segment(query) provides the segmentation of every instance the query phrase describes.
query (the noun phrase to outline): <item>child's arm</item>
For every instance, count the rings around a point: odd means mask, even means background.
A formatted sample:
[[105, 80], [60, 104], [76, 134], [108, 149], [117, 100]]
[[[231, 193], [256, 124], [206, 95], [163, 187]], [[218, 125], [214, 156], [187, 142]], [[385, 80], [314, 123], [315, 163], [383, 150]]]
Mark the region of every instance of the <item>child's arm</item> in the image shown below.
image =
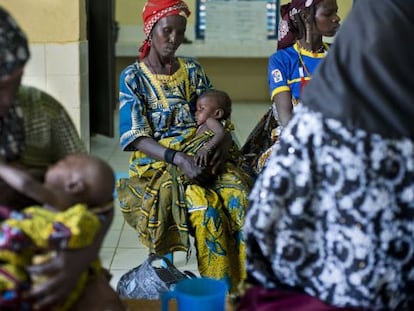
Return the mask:
[[211, 152], [223, 139], [225, 135], [225, 131], [223, 125], [217, 120], [213, 118], [208, 118], [206, 121], [206, 127], [214, 132], [214, 136], [210, 138], [208, 142], [199, 150], [195, 156], [195, 161], [198, 166], [207, 166]]
[[4, 180], [9, 186], [22, 193], [41, 204], [47, 203], [53, 206], [53, 203], [56, 202], [56, 195], [52, 191], [48, 189], [41, 183], [35, 179], [28, 173], [11, 165], [4, 164], [0, 163], [0, 178]]

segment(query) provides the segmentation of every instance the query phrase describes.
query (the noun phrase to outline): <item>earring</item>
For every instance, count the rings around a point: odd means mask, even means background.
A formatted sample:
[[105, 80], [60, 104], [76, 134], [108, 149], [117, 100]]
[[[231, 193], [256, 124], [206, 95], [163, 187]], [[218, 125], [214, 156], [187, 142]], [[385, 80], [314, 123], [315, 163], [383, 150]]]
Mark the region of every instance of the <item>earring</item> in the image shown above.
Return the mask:
[[312, 31], [310, 23], [306, 23], [306, 31], [305, 36], [306, 42], [307, 44], [311, 44], [311, 39]]

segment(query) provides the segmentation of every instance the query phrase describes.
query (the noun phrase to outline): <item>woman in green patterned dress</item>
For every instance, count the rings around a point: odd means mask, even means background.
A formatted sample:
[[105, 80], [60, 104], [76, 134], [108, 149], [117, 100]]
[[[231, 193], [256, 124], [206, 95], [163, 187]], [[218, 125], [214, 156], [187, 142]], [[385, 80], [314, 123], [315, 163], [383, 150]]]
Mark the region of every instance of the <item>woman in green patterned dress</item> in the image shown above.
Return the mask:
[[[152, 251], [160, 255], [175, 251], [185, 251], [190, 255], [189, 234], [194, 236], [199, 273], [203, 276], [226, 280], [233, 292], [245, 275], [245, 249], [242, 231], [249, 187], [247, 176], [241, 171], [235, 157], [238, 151], [231, 139], [229, 126], [224, 142], [214, 149], [211, 163], [206, 167], [197, 166], [191, 153], [184, 150], [194, 150], [196, 128], [195, 115], [197, 97], [212, 86], [201, 65], [192, 58], [174, 56], [176, 51], [183, 41], [188, 17], [190, 13], [186, 4], [178, 0], [149, 0], [143, 9], [144, 31], [147, 37], [140, 50], [140, 59], [123, 70], [120, 77], [120, 139], [122, 150], [131, 151], [128, 179], [122, 179], [118, 185], [118, 193], [124, 218], [137, 231], [142, 242]], [[186, 199], [185, 190], [188, 184], [199, 184], [200, 192]]]

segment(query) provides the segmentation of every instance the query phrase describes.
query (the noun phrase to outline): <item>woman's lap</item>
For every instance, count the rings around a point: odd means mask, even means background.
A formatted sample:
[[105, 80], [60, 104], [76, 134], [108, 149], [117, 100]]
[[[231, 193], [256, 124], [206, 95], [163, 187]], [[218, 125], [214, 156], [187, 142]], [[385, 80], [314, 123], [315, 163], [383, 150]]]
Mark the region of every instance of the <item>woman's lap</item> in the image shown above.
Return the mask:
[[245, 276], [245, 270], [244, 266], [245, 256], [245, 246], [244, 241], [236, 241], [234, 232], [232, 231], [229, 219], [222, 209], [214, 207], [210, 207], [206, 210], [202, 211], [196, 211], [189, 213], [189, 220], [194, 231], [195, 243], [197, 254], [198, 267], [200, 274], [205, 277], [209, 277], [226, 280], [232, 288], [231, 290], [235, 291], [239, 283]]
[[189, 218], [190, 225], [195, 236], [198, 264], [200, 274], [204, 276], [227, 280], [231, 286], [233, 291], [237, 290], [237, 286], [245, 277], [245, 245], [242, 233], [242, 227], [247, 203], [248, 187], [243, 175], [230, 165], [226, 165], [225, 170], [217, 179], [215, 185], [210, 189], [202, 188], [196, 185], [189, 185], [186, 192], [187, 200], [187, 207], [190, 207]]
[[[187, 228], [195, 237], [199, 270], [201, 275], [221, 279], [228, 279], [234, 290], [245, 275], [245, 246], [241, 230], [243, 226], [249, 188], [248, 176], [240, 171], [234, 164], [229, 163], [225, 165], [223, 173], [219, 175], [213, 187], [209, 188], [204, 188], [189, 183], [180, 177], [179, 171], [173, 166], [155, 168], [151, 170], [146, 170], [145, 176], [131, 178], [118, 194], [124, 216], [128, 223], [139, 231], [143, 243], [157, 253], [163, 254], [177, 250], [185, 250], [189, 245], [183, 240], [183, 232], [176, 229], [172, 233], [171, 228]], [[175, 222], [183, 218], [183, 211], [189, 215], [188, 224]], [[183, 185], [188, 189], [182, 194]], [[177, 217], [177, 209], [181, 214]]]

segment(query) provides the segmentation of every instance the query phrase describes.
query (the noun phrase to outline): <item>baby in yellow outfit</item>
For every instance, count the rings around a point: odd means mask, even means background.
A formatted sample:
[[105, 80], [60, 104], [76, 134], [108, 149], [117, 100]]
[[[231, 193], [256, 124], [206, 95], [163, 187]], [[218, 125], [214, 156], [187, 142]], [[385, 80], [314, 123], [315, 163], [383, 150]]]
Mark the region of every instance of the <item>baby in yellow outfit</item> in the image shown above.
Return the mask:
[[[53, 250], [82, 248], [91, 244], [100, 229], [102, 217], [106, 217], [113, 210], [112, 197], [114, 182], [114, 175], [110, 166], [100, 159], [84, 154], [74, 154], [66, 157], [49, 168], [45, 176], [45, 180], [43, 184], [35, 180], [25, 172], [9, 165], [0, 164], [0, 178], [17, 190], [23, 193], [44, 205], [29, 207], [20, 212], [0, 207], [0, 218], [2, 222], [0, 228], [0, 308], [11, 308], [31, 310], [30, 301], [24, 300], [24, 293], [32, 286], [35, 281], [24, 268], [32, 264], [35, 257], [41, 255], [51, 256]], [[79, 281], [78, 286], [66, 302], [56, 309], [67, 310], [76, 301], [85, 287], [89, 273], [84, 273]], [[101, 267], [98, 260], [92, 264], [91, 271], [99, 274]]]

